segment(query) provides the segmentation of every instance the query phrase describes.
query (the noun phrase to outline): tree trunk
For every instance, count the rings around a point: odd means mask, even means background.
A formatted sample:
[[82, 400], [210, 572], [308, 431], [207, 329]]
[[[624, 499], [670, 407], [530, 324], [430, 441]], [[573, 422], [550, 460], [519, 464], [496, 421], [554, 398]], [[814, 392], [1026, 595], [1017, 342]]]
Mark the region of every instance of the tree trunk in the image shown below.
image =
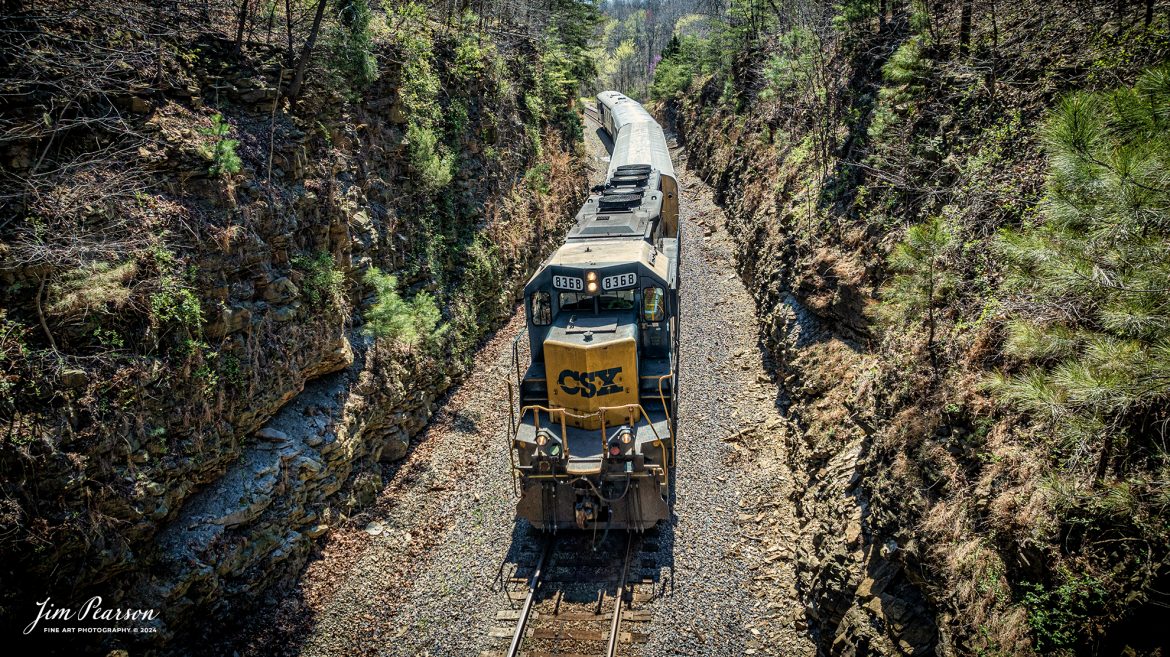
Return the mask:
[[312, 53], [322, 20], [327, 0], [319, 0], [311, 30], [299, 57], [294, 78], [286, 95], [290, 103], [294, 103], [298, 100], [308, 63]]
[[238, 13], [236, 39], [235, 41], [234, 52], [237, 57], [242, 53], [243, 39], [248, 15], [248, 11], [250, 0], [242, 0]]
[[935, 284], [935, 268], [933, 256], [932, 257], [928, 273], [927, 305], [928, 325], [928, 338], [927, 343], [928, 351], [932, 365], [932, 369], [937, 370], [937, 358], [934, 345], [935, 337], [935, 319], [933, 303], [933, 299]]
[[973, 0], [962, 0], [960, 18], [959, 51], [961, 55], [965, 55], [969, 53], [972, 27], [972, 8]]
[[1151, 24], [1153, 20], [1154, 14], [1154, 0], [1146, 0], [1145, 5], [1144, 25], [1148, 28]]
[[1106, 436], [1100, 457], [1094, 474], [1093, 485], [1096, 486], [1102, 481], [1107, 473], [1109, 463], [1112, 457], [1114, 439], [1114, 435], [1111, 430]]
[[292, 63], [291, 58], [293, 50], [292, 16], [291, 9], [291, 0], [284, 0], [284, 4], [286, 17], [286, 26], [287, 52], [285, 58], [286, 65], [291, 64]]

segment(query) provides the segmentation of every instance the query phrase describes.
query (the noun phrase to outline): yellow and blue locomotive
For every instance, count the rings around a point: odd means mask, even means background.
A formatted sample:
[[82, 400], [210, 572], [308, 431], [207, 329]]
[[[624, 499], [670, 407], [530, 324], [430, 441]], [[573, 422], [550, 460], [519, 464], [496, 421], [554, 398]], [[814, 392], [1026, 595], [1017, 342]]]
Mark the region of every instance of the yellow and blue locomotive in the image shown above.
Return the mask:
[[662, 128], [640, 104], [615, 91], [598, 94], [598, 119], [614, 145], [605, 184], [582, 207], [564, 245], [545, 261], [524, 289], [529, 357], [516, 361], [518, 400], [513, 398], [509, 441], [520, 497], [516, 514], [546, 532], [564, 528], [645, 530], [668, 517], [677, 434], [680, 236], [678, 183]]

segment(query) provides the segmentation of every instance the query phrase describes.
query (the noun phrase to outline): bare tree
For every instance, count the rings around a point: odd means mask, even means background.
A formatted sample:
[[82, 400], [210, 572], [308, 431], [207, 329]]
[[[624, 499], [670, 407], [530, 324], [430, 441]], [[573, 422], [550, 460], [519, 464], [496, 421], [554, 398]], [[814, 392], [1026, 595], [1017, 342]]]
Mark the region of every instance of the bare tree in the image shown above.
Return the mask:
[[327, 0], [319, 0], [310, 32], [297, 63], [294, 78], [286, 95], [290, 102], [294, 103], [298, 100], [308, 63], [312, 55], [313, 50], [324, 14]]

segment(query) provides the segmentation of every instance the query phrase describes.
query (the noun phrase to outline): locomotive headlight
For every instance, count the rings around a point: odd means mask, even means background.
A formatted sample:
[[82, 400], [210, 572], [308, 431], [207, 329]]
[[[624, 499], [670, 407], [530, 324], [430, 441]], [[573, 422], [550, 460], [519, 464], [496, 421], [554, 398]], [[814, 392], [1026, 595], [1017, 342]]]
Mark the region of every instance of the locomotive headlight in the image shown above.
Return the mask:
[[555, 458], [559, 458], [563, 452], [561, 441], [546, 429], [541, 429], [537, 434], [535, 440], [538, 452], [547, 456]]
[[615, 457], [621, 455], [623, 451], [628, 451], [633, 441], [633, 432], [627, 427], [620, 430], [610, 438], [607, 445], [610, 456]]
[[586, 276], [587, 280], [595, 282], [597, 279], [597, 273], [594, 271], [589, 271]]
[[587, 284], [587, 291], [591, 294], [596, 293], [598, 289], [598, 284], [594, 281], [592, 281]]

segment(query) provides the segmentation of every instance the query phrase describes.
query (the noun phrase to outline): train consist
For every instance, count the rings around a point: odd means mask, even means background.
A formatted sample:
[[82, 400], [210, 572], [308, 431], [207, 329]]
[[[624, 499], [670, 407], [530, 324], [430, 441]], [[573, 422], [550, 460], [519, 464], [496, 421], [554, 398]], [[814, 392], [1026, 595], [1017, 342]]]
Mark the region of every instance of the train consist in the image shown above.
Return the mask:
[[678, 183], [662, 129], [641, 105], [616, 91], [598, 94], [598, 120], [614, 144], [606, 181], [583, 205], [565, 243], [538, 270], [524, 288], [529, 356], [521, 359], [520, 336], [514, 349], [516, 380], [511, 403], [510, 444], [513, 472], [520, 497], [516, 514], [544, 531], [572, 528], [645, 530], [668, 517], [677, 428], [680, 236]]

